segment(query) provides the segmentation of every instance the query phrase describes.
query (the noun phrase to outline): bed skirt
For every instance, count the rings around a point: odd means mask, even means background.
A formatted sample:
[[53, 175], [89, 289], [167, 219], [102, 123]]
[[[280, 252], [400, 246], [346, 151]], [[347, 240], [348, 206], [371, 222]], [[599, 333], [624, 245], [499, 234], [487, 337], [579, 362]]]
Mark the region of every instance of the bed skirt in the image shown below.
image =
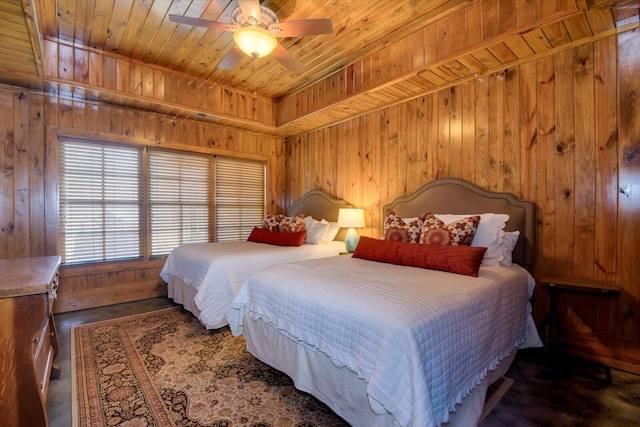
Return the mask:
[[[310, 393], [323, 402], [352, 426], [373, 427], [393, 427], [394, 423], [390, 415], [373, 402], [369, 401], [366, 391], [367, 384], [350, 370], [344, 367], [337, 368], [330, 359], [321, 353], [315, 352], [286, 337], [260, 319], [254, 320], [244, 317], [244, 334], [247, 338], [247, 348], [255, 356], [263, 362], [289, 375], [298, 389]], [[516, 349], [499, 364], [495, 370], [489, 372], [485, 378], [463, 401], [452, 414], [449, 422], [444, 426], [476, 426], [482, 417], [486, 394], [488, 387], [506, 373], [515, 357], [517, 349]]]
[[200, 311], [195, 302], [195, 298], [197, 291], [193, 286], [189, 285], [179, 278], [173, 275], [169, 275], [169, 281], [167, 285], [168, 297], [172, 299], [175, 302], [182, 305], [184, 309], [192, 313], [208, 329], [216, 329], [224, 326], [228, 324], [226, 321], [220, 323], [216, 325], [207, 325], [202, 322], [200, 314]]

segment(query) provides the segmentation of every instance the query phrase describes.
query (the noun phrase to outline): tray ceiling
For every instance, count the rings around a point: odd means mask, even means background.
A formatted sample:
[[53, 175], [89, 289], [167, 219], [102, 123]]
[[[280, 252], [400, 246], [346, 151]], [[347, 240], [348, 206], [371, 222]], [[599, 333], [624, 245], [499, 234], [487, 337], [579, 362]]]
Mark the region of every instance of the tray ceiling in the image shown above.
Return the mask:
[[[76, 48], [117, 60], [124, 60], [191, 79], [201, 84], [228, 87], [267, 99], [276, 106], [327, 81], [354, 64], [371, 64], [369, 58], [397, 43], [416, 39], [416, 34], [434, 23], [438, 29], [445, 18], [449, 24], [441, 31], [469, 31], [458, 27], [458, 16], [464, 16], [468, 6], [487, 7], [492, 4], [503, 5], [496, 13], [508, 13], [507, 4], [521, 9], [526, 2], [522, 0], [503, 1], [437, 0], [266, 0], [261, 3], [275, 12], [280, 21], [326, 18], [332, 19], [334, 34], [279, 39], [305, 66], [299, 73], [293, 73], [272, 58], [252, 59], [246, 56], [230, 71], [216, 67], [233, 45], [231, 33], [170, 22], [168, 15], [173, 14], [229, 22], [238, 0], [1, 0], [0, 5], [0, 83], [50, 91], [62, 91], [60, 81], [49, 79], [51, 62], [46, 43]], [[435, 61], [432, 66], [423, 64], [378, 84], [348, 101], [351, 105], [347, 110], [342, 99], [320, 107], [317, 120], [309, 120], [310, 112], [304, 112], [305, 119], [288, 128], [275, 123], [263, 129], [259, 123], [227, 123], [223, 117], [220, 123], [286, 136], [328, 124], [365, 111], [352, 107], [360, 98], [369, 110], [392, 104], [451, 83], [446, 80], [431, 84], [443, 61]], [[609, 35], [618, 28], [638, 27], [638, 1], [558, 0], [543, 25], [565, 26], [560, 30], [568, 33], [567, 44], [578, 42], [565, 22], [582, 14], [589, 29], [580, 35], [586, 41], [599, 34]], [[523, 60], [516, 37], [521, 37], [533, 59], [546, 46], [552, 49], [561, 47], [561, 43], [541, 27], [527, 27], [526, 34], [505, 34], [505, 59], [492, 52], [495, 69]], [[77, 96], [157, 111], [170, 110], [180, 116], [180, 110], [146, 98], [142, 99], [125, 93], [102, 93], [101, 88], [70, 84], [65, 88]], [[448, 62], [467, 66], [470, 77], [482, 70], [492, 70], [482, 64], [481, 54], [475, 54], [472, 66], [465, 56], [483, 47], [482, 42], [460, 49], [460, 55], [446, 58]], [[501, 42], [497, 34], [482, 40], [487, 44]], [[453, 70], [456, 80], [465, 79], [464, 70]], [[205, 111], [196, 116], [205, 120], [214, 113]], [[65, 69], [64, 58], [59, 57], [58, 68]], [[366, 98], [377, 92], [376, 103]], [[588, 19], [605, 21], [600, 27]], [[399, 86], [404, 88], [400, 91], [388, 91]], [[187, 114], [197, 115], [195, 107]], [[79, 67], [70, 62], [66, 67]]]

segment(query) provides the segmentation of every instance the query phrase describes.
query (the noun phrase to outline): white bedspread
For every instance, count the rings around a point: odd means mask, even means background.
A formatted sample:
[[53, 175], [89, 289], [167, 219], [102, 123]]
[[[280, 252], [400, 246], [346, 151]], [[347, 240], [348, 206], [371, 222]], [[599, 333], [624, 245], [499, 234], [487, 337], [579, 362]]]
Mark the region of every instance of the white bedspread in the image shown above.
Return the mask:
[[197, 289], [195, 303], [200, 311], [200, 320], [207, 328], [217, 328], [227, 323], [225, 316], [235, 296], [246, 279], [253, 273], [268, 266], [283, 263], [338, 255], [344, 248], [344, 242], [335, 241], [328, 244], [316, 245], [307, 244], [297, 247], [286, 247], [246, 241], [188, 244], [182, 245], [173, 250], [168, 257], [160, 274], [162, 279], [169, 283], [169, 276], [173, 275]]
[[528, 300], [534, 285], [533, 278], [521, 267], [482, 267], [478, 278], [437, 271], [386, 264], [343, 256], [266, 268], [250, 277], [237, 295], [227, 316], [232, 332], [236, 335], [242, 334], [244, 317], [264, 320], [292, 339], [329, 357], [337, 367], [345, 366], [367, 382], [367, 391], [372, 408], [378, 413], [389, 412], [399, 426], [438, 426], [449, 419], [449, 412], [505, 357], [524, 340], [529, 305]]

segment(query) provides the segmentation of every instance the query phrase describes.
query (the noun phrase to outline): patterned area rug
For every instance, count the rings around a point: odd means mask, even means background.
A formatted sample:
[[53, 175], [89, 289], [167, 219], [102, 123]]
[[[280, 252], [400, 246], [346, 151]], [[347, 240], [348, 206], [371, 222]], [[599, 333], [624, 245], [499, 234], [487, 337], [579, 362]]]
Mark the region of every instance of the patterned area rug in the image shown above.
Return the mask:
[[72, 333], [73, 420], [75, 426], [87, 427], [104, 426], [143, 427], [152, 426], [215, 426], [220, 427], [243, 426], [259, 427], [280, 426], [346, 426], [345, 422], [312, 396], [295, 389], [289, 377], [257, 360], [246, 351], [244, 338], [232, 336], [228, 328], [212, 331], [208, 331], [190, 314], [177, 307], [144, 314], [74, 327]]

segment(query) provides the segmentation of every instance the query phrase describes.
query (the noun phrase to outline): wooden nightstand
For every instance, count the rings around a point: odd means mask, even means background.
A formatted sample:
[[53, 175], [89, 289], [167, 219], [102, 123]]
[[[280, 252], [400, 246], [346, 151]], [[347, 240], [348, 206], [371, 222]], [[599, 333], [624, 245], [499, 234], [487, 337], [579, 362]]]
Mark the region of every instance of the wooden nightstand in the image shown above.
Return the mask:
[[[548, 289], [550, 301], [549, 311], [544, 320], [543, 324], [544, 340], [545, 348], [549, 351], [558, 351], [558, 317], [557, 310], [560, 299], [564, 293], [585, 293], [607, 297], [618, 297], [620, 293], [620, 288], [607, 282], [577, 279], [570, 279], [558, 277], [545, 277], [539, 282], [542, 287]], [[607, 365], [602, 365], [605, 369], [606, 378], [607, 382], [611, 382], [611, 376], [610, 369]]]

